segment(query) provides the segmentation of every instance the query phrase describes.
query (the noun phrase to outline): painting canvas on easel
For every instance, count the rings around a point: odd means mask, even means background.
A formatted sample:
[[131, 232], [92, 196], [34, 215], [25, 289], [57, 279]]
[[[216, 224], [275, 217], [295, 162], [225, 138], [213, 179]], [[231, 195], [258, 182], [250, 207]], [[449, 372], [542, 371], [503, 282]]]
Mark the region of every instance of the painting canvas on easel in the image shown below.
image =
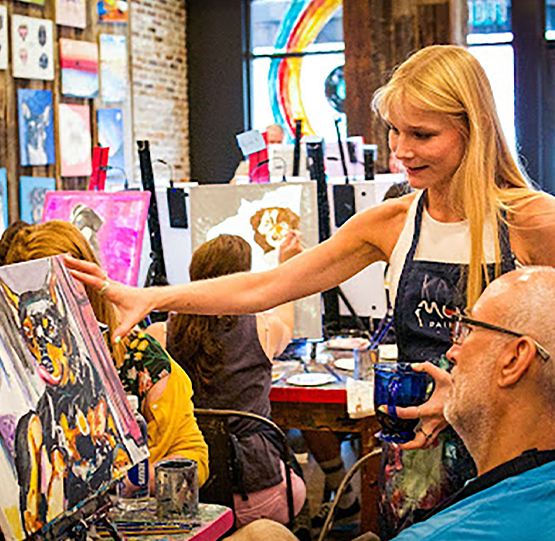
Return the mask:
[[67, 221], [75, 225], [84, 235], [90, 243], [102, 266], [111, 279], [130, 285], [136, 286], [140, 263], [140, 259], [151, 193], [135, 191], [115, 192], [56, 191], [47, 193], [43, 213], [43, 222], [55, 219]]
[[73, 280], [58, 257], [1, 267], [0, 272], [0, 476], [3, 485], [0, 494], [0, 527], [6, 539], [19, 541], [41, 530], [47, 524], [69, 514], [84, 502], [104, 491], [131, 466], [147, 456], [146, 443], [129, 407], [113, 363], [82, 285]]
[[[303, 236], [303, 242], [310, 248], [318, 243], [318, 214], [315, 182], [299, 182], [235, 185], [211, 185], [192, 187], [190, 193], [191, 201], [192, 247], [193, 251], [206, 241], [212, 239], [221, 234], [232, 234], [240, 236], [252, 246], [252, 270], [256, 272], [274, 268], [278, 263], [278, 248], [290, 229], [299, 229]], [[312, 296], [295, 302], [295, 326], [294, 337], [318, 339], [322, 337], [320, 295]]]

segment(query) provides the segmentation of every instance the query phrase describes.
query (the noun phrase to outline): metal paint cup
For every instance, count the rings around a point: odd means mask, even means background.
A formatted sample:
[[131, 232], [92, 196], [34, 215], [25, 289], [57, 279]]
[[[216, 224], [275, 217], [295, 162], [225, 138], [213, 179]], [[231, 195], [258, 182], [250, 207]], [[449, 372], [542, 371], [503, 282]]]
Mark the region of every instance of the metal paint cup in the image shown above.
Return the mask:
[[376, 347], [372, 348], [368, 346], [364, 348], [354, 350], [354, 379], [370, 381], [373, 377], [373, 365], [379, 361], [379, 351]]
[[199, 501], [198, 490], [198, 472], [197, 463], [192, 460], [178, 458], [162, 460], [155, 465], [155, 478], [157, 509], [157, 517], [162, 518], [177, 518], [190, 517], [197, 514]]

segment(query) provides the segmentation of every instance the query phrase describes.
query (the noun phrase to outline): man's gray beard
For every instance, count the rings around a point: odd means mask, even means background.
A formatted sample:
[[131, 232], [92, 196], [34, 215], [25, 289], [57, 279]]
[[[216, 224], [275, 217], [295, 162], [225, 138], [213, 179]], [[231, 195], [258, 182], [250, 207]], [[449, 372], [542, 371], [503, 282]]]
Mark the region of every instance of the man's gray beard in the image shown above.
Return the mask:
[[453, 401], [450, 396], [446, 402], [444, 409], [444, 416], [461, 438], [476, 463], [485, 454], [491, 430], [491, 417], [490, 419], [488, 404], [484, 403], [476, 403], [471, 407], [466, 408], [465, 411], [458, 411]]

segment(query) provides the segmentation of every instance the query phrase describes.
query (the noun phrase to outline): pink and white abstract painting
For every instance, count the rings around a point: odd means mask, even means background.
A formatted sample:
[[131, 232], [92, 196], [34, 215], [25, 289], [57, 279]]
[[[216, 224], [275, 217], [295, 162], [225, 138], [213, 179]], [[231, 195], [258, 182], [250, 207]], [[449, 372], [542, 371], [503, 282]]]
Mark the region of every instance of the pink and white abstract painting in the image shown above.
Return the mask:
[[86, 237], [96, 254], [103, 268], [108, 274], [110, 278], [136, 287], [138, 276], [142, 246], [149, 206], [150, 192], [129, 191], [118, 192], [56, 191], [46, 193], [43, 214], [43, 222], [55, 219], [67, 221], [74, 224]]

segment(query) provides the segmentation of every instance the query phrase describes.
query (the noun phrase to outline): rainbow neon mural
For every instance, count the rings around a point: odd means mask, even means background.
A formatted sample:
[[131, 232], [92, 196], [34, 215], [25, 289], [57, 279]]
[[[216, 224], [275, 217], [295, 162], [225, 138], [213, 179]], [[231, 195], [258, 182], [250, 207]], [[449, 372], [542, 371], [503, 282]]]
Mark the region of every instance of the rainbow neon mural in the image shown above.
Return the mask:
[[[294, 134], [295, 126], [295, 119], [303, 119], [303, 134], [308, 135], [316, 134], [311, 126], [301, 99], [301, 71], [304, 57], [291, 57], [284, 58], [272, 59], [270, 66], [268, 78], [271, 108], [276, 122], [287, 128], [290, 134]], [[313, 43], [321, 31], [333, 16], [336, 11], [342, 7], [344, 0], [293, 0], [289, 9], [284, 19], [274, 49], [288, 53], [300, 53]]]

